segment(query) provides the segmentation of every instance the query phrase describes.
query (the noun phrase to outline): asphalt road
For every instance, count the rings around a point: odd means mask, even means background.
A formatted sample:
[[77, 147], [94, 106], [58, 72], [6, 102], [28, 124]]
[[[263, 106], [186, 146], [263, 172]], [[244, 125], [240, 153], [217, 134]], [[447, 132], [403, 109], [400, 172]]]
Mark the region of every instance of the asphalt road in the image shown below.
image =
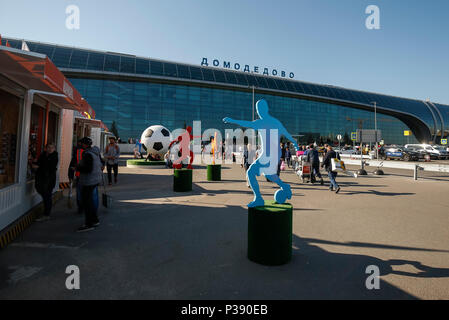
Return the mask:
[[[34, 223], [21, 237], [0, 253], [0, 299], [351, 299], [449, 299], [449, 182], [449, 176], [429, 176], [414, 182], [410, 171], [388, 169], [385, 176], [369, 176], [356, 179], [345, 176], [338, 177], [342, 190], [338, 195], [328, 190], [328, 186], [301, 184], [293, 171], [282, 172], [282, 178], [292, 184], [294, 215], [293, 234], [293, 258], [290, 264], [277, 267], [260, 266], [246, 259], [247, 227], [247, 205], [252, 199], [252, 193], [245, 185], [242, 169], [237, 165], [223, 167], [223, 182], [207, 182], [205, 167], [194, 171], [194, 191], [179, 195], [172, 191], [172, 169], [134, 169], [120, 168], [119, 184], [108, 190], [115, 200], [114, 209], [100, 209], [101, 226], [92, 233], [76, 234], [75, 229], [83, 223], [83, 218], [77, 215], [74, 203], [70, 209], [68, 198], [61, 200], [54, 209], [53, 219], [45, 223]], [[80, 268], [80, 290], [66, 290], [66, 267], [74, 264]], [[373, 265], [380, 269], [380, 290], [366, 289], [366, 268]], [[276, 190], [274, 185], [260, 178], [262, 193], [270, 200]]]

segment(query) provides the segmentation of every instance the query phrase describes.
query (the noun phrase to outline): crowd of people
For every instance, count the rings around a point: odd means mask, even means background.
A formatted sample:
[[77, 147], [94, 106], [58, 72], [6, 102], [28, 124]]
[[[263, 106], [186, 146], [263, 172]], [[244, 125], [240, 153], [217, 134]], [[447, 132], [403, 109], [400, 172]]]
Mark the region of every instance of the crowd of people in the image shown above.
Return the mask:
[[[329, 190], [339, 193], [341, 189], [336, 180], [338, 173], [332, 170], [332, 159], [340, 159], [340, 155], [333, 150], [332, 146], [325, 144], [322, 150], [323, 156], [323, 161], [320, 163], [320, 154], [317, 149], [317, 146], [313, 144], [305, 146], [300, 146], [300, 150], [293, 151], [289, 144], [280, 143], [280, 148], [281, 152], [277, 173], [280, 177], [281, 172], [289, 168], [297, 170], [292, 160], [294, 153], [297, 158], [302, 158], [302, 160], [310, 164], [311, 168], [311, 182], [314, 183], [319, 179], [321, 185], [324, 185], [324, 180], [319, 169], [324, 168], [330, 181]], [[246, 172], [254, 161], [258, 158], [258, 150], [253, 150], [250, 144], [249, 144], [244, 147], [241, 166]], [[247, 185], [249, 188], [249, 184], [247, 180]]]
[[[116, 138], [111, 137], [109, 143], [106, 147], [102, 156], [98, 147], [92, 145], [92, 141], [88, 136], [79, 140], [77, 144], [73, 149], [71, 161], [68, 174], [70, 182], [76, 186], [76, 201], [78, 213], [85, 215], [85, 223], [76, 231], [81, 232], [93, 230], [99, 226], [100, 222], [97, 215], [99, 204], [98, 187], [104, 185], [103, 172], [106, 167], [109, 186], [118, 183], [118, 176], [120, 149]], [[318, 178], [321, 185], [325, 184], [320, 171], [321, 167], [326, 171], [330, 182], [329, 190], [339, 193], [340, 187], [336, 181], [337, 173], [332, 170], [332, 159], [339, 159], [339, 156], [330, 145], [326, 145], [319, 153], [324, 152], [322, 163], [316, 145], [300, 146], [299, 150], [294, 150], [288, 145], [281, 143], [280, 148], [281, 152], [277, 172], [279, 176], [287, 168], [298, 169], [294, 166], [298, 163], [292, 163], [293, 156], [300, 157], [311, 166], [311, 183], [316, 182]], [[39, 157], [32, 162], [32, 167], [35, 172], [35, 188], [43, 199], [44, 209], [43, 216], [37, 221], [46, 221], [50, 219], [52, 207], [52, 193], [55, 187], [58, 162], [58, 155], [54, 144], [49, 143]], [[258, 158], [259, 151], [247, 143], [242, 151], [242, 168], [247, 172], [254, 161]], [[171, 167], [170, 152], [163, 157], [155, 157], [150, 154], [148, 160], [164, 160], [167, 167]], [[224, 144], [218, 151], [217, 156], [225, 156]], [[235, 153], [231, 154], [235, 163]], [[138, 153], [141, 154], [140, 145]], [[250, 187], [248, 180], [246, 185]]]
[[[75, 184], [76, 188], [76, 198], [77, 210], [79, 214], [84, 214], [86, 223], [77, 229], [77, 232], [84, 232], [93, 230], [101, 224], [97, 214], [99, 206], [99, 186], [104, 185], [103, 172], [106, 167], [109, 186], [110, 185], [118, 183], [118, 163], [120, 156], [120, 150], [116, 138], [111, 137], [108, 145], [105, 149], [103, 157], [98, 146], [93, 146], [92, 140], [88, 137], [84, 137], [78, 141], [72, 152], [72, 158], [69, 166], [68, 177], [71, 184]], [[32, 167], [36, 172], [35, 179], [35, 187], [38, 193], [42, 196], [44, 205], [44, 215], [36, 220], [42, 222], [50, 219], [52, 207], [52, 195], [56, 182], [56, 176], [58, 161], [58, 155], [54, 144], [49, 143], [37, 160], [33, 162]], [[112, 171], [114, 174], [114, 180], [112, 177]]]

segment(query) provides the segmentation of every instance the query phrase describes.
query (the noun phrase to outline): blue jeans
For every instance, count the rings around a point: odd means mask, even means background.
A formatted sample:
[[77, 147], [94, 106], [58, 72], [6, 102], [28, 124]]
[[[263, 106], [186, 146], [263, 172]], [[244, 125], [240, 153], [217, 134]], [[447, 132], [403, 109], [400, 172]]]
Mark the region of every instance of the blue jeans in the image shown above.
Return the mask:
[[338, 173], [330, 171], [328, 172], [328, 176], [330, 180], [331, 185], [330, 188], [330, 189], [334, 188], [335, 190], [339, 188], [339, 186], [336, 181], [335, 178], [336, 178]]

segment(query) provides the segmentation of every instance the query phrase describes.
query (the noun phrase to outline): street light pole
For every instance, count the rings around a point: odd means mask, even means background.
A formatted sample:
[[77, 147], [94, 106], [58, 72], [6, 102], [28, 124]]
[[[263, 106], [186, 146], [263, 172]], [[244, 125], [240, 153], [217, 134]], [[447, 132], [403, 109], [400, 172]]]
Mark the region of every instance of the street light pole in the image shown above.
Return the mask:
[[376, 159], [378, 159], [378, 141], [377, 124], [377, 102], [372, 102], [374, 105], [375, 122], [375, 131], [376, 153]]
[[255, 119], [254, 110], [255, 94], [255, 87], [256, 86], [252, 85], [252, 121], [256, 120]]

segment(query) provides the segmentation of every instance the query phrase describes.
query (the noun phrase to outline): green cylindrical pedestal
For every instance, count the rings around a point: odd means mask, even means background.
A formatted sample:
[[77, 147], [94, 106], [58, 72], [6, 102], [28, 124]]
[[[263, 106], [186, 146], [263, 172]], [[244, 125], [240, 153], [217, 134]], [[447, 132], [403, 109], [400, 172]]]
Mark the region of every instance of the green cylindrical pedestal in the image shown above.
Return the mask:
[[274, 201], [266, 201], [264, 207], [248, 208], [248, 258], [252, 261], [260, 264], [273, 266], [286, 264], [291, 260], [292, 252], [292, 205], [287, 203], [285, 204], [278, 204]]
[[210, 181], [221, 181], [221, 165], [208, 165], [207, 168], [207, 180]]
[[193, 170], [189, 169], [175, 169], [174, 172], [174, 177], [173, 190], [176, 192], [185, 192], [192, 191], [192, 182]]

